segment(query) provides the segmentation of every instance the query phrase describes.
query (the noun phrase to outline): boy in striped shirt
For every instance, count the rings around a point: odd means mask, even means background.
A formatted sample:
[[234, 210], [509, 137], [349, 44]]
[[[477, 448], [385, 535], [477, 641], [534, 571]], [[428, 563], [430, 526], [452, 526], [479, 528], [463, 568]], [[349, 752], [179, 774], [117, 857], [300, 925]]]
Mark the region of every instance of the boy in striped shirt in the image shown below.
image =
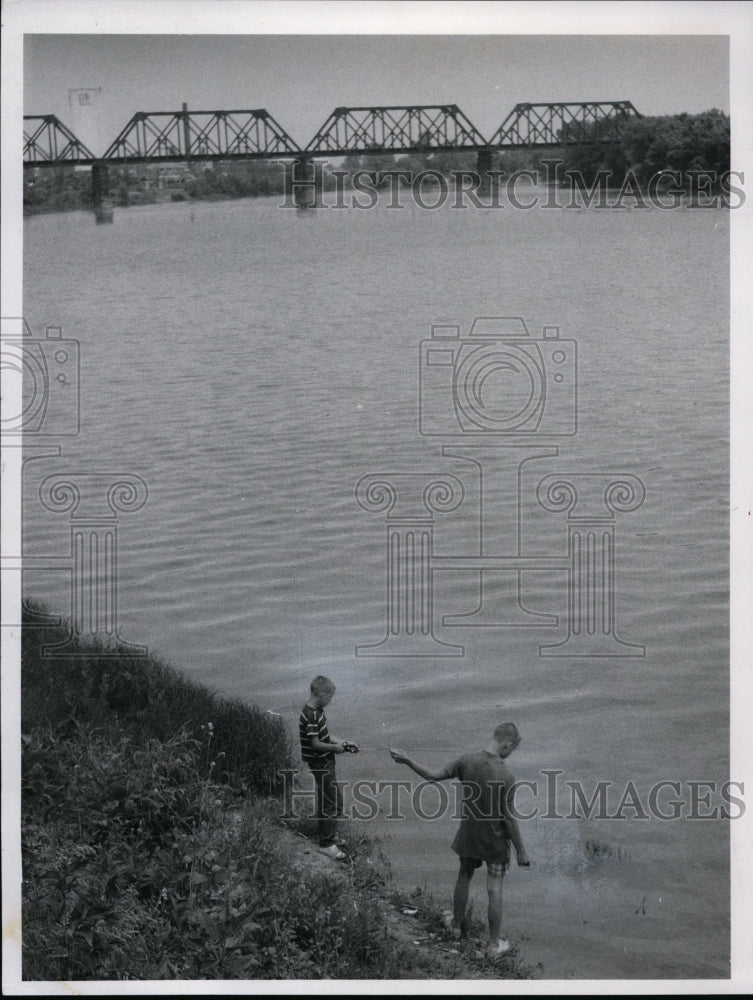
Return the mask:
[[310, 687], [310, 696], [303, 707], [299, 720], [299, 731], [302, 758], [313, 774], [316, 788], [316, 811], [320, 852], [335, 860], [340, 860], [346, 856], [335, 843], [335, 832], [343, 811], [342, 789], [336, 781], [335, 764], [335, 755], [346, 752], [357, 752], [358, 746], [351, 741], [341, 740], [329, 734], [323, 709], [330, 703], [335, 691], [335, 685], [329, 678], [319, 675], [312, 680]]

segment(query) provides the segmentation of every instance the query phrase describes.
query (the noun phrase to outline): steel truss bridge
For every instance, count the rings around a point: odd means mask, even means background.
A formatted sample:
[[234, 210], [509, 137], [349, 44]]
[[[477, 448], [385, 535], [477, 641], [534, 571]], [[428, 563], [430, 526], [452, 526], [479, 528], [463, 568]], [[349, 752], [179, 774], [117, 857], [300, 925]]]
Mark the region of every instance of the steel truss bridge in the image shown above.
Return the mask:
[[301, 158], [386, 153], [390, 154], [445, 151], [495, 152], [513, 149], [617, 142], [626, 123], [640, 116], [630, 101], [517, 104], [488, 141], [456, 105], [346, 108], [335, 109], [307, 145], [302, 148], [266, 110], [190, 111], [136, 113], [100, 157], [96, 156], [54, 115], [24, 116], [24, 167], [164, 162], [210, 160]]
[[[305, 177], [306, 164], [318, 157], [355, 155], [448, 152], [476, 152], [478, 175], [485, 180], [492, 178], [493, 154], [520, 148], [555, 148], [574, 145], [613, 143], [620, 139], [625, 123], [640, 116], [630, 101], [517, 104], [488, 141], [456, 105], [336, 108], [303, 149], [266, 110], [188, 111], [186, 104], [177, 112], [136, 112], [100, 158], [96, 156], [54, 115], [24, 117], [24, 167], [91, 166], [94, 209], [98, 222], [112, 222], [108, 167], [140, 163], [294, 159]], [[295, 187], [299, 180], [293, 180], [295, 198], [305, 198]]]

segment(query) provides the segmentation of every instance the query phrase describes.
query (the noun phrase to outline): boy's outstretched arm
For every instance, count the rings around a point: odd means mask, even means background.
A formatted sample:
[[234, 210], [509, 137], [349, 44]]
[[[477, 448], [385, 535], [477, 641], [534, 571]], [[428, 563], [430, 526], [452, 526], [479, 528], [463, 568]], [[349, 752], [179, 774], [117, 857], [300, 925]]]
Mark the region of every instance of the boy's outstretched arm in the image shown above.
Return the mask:
[[390, 755], [395, 762], [405, 764], [411, 768], [417, 774], [427, 780], [434, 781], [440, 781], [449, 777], [446, 767], [435, 771], [414, 761], [402, 751], [398, 749], [390, 749]]

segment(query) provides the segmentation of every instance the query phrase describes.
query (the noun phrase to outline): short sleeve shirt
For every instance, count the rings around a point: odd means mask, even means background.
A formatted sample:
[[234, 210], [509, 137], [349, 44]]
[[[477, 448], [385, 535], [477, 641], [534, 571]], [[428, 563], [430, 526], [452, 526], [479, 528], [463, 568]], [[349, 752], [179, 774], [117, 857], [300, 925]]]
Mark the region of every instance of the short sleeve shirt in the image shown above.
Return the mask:
[[313, 770], [326, 768], [334, 762], [334, 752], [326, 753], [319, 753], [312, 748], [311, 741], [313, 736], [325, 743], [330, 742], [326, 718], [322, 709], [304, 705], [299, 720], [299, 731], [302, 759]]
[[509, 856], [509, 837], [503, 820], [504, 816], [503, 797], [507, 795], [514, 782], [513, 776], [500, 757], [488, 751], [481, 751], [462, 756], [447, 766], [443, 777], [459, 779], [462, 783], [461, 822], [452, 845], [453, 850], [462, 857], [507, 864]]

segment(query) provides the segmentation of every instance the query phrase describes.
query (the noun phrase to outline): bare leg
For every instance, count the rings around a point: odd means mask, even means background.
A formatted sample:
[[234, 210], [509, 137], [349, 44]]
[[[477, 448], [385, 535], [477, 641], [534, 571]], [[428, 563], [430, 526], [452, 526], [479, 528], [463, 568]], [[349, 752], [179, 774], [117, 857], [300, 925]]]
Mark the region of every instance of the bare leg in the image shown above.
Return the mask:
[[487, 874], [488, 906], [488, 918], [490, 937], [490, 945], [494, 945], [500, 937], [503, 908], [503, 875], [495, 876]]
[[466, 912], [468, 901], [470, 883], [473, 875], [473, 869], [466, 869], [461, 864], [455, 887], [453, 901], [453, 927], [459, 929]]

